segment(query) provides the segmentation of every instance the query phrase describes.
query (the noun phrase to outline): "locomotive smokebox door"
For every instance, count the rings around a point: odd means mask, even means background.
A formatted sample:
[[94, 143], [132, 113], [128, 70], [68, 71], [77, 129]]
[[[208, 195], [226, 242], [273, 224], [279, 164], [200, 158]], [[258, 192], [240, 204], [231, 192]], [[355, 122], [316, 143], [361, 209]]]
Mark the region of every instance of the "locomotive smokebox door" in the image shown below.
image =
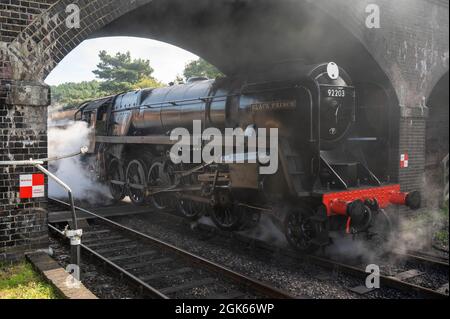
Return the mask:
[[229, 167], [230, 173], [231, 187], [239, 189], [259, 189], [259, 164], [231, 164]]

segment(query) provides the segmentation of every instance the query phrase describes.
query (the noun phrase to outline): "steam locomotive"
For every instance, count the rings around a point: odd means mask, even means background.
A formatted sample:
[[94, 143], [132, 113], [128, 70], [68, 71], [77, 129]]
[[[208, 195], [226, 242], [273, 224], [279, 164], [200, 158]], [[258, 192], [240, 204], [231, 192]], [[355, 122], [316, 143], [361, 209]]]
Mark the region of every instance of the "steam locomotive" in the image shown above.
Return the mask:
[[[403, 193], [399, 185], [381, 181], [369, 166], [365, 153], [354, 140], [358, 138], [354, 128], [357, 121], [356, 91], [347, 72], [334, 62], [310, 66], [296, 65], [256, 74], [211, 80], [204, 78], [192, 78], [185, 84], [162, 88], [138, 90], [83, 103], [75, 116], [75, 120], [88, 122], [92, 129], [91, 155], [96, 157], [98, 176], [109, 185], [113, 198], [119, 202], [127, 195], [135, 205], [151, 205], [160, 210], [175, 208], [187, 218], [194, 221], [206, 215], [222, 230], [237, 231], [255, 227], [264, 213], [282, 227], [289, 243], [301, 252], [310, 252], [331, 244], [330, 233], [335, 232], [368, 237], [383, 236], [391, 230], [391, 216], [384, 210], [390, 205], [404, 205], [416, 210], [421, 204], [420, 192]], [[183, 128], [192, 133], [192, 121], [200, 121], [203, 129], [216, 128], [220, 131], [230, 128], [258, 134], [258, 128], [277, 128], [279, 169], [273, 174], [263, 176], [258, 169], [266, 165], [258, 160], [239, 163], [224, 160], [228, 156], [250, 159], [255, 156], [247, 144], [242, 148], [233, 148], [218, 161], [197, 163], [174, 163], [170, 155], [176, 142], [169, 137], [174, 128]], [[194, 146], [187, 144], [188, 152], [195, 153]]]

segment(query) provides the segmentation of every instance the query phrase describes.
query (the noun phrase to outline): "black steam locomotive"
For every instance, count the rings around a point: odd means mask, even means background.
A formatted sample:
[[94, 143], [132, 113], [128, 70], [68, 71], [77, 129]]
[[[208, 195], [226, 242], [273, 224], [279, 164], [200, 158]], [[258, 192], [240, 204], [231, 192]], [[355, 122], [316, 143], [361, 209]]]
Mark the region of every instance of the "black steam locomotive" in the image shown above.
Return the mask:
[[[356, 110], [356, 92], [348, 73], [333, 62], [310, 66], [292, 66], [245, 77], [239, 76], [214, 80], [199, 78], [190, 79], [186, 84], [162, 88], [133, 91], [85, 103], [78, 110], [75, 119], [88, 122], [93, 129], [91, 153], [97, 157], [97, 167], [100, 178], [109, 184], [112, 196], [118, 201], [127, 196], [137, 205], [151, 204], [158, 209], [177, 208], [187, 219], [196, 220], [207, 214], [220, 229], [232, 231], [241, 230], [256, 226], [262, 214], [268, 214], [283, 227], [288, 242], [300, 251], [309, 252], [330, 244], [330, 232], [339, 231], [354, 235], [361, 234], [371, 237], [390, 230], [390, 218], [384, 209], [391, 205], [406, 205], [415, 210], [421, 205], [419, 192], [401, 193], [399, 185], [384, 183], [372, 172], [364, 153], [355, 143], [354, 127], [358, 120]], [[258, 169], [266, 164], [256, 161], [238, 163], [225, 161], [227, 156], [249, 159], [254, 157], [247, 144], [242, 148], [234, 148], [217, 161], [198, 163], [174, 163], [170, 155], [176, 142], [169, 136], [174, 128], [184, 128], [192, 133], [193, 121], [200, 121], [203, 129], [214, 127], [221, 131], [230, 128], [257, 133], [259, 128], [277, 128], [279, 170], [270, 175], [262, 175]], [[188, 144], [189, 152], [195, 153], [194, 146]]]

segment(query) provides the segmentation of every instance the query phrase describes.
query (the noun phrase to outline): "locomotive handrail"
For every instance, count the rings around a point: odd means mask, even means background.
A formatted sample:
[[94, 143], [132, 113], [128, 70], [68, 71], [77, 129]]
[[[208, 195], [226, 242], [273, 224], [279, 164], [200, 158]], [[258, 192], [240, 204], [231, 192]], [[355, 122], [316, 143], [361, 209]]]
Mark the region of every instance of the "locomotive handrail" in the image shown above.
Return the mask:
[[321, 159], [323, 162], [327, 167], [335, 176], [339, 181], [345, 189], [348, 189], [348, 185], [347, 184], [339, 175], [325, 159], [321, 156]]
[[[134, 110], [142, 108], [142, 107], [151, 108], [158, 106], [168, 105], [169, 106], [176, 106], [182, 103], [186, 103], [196, 101], [208, 102], [215, 101], [219, 99], [224, 99], [221, 101], [226, 101], [228, 98], [240, 96], [243, 94], [254, 94], [263, 93], [280, 90], [287, 89], [291, 89], [298, 88], [298, 85], [294, 85], [292, 86], [288, 86], [280, 88], [273, 89], [259, 90], [245, 92], [242, 90], [241, 92], [233, 94], [216, 96], [210, 96], [194, 98], [178, 100], [167, 101], [148, 104], [144, 104], [129, 108], [114, 110], [113, 109], [112, 113], [117, 113]], [[253, 85], [257, 85], [260, 83], [255, 83]]]
[[83, 147], [77, 152], [62, 156], [59, 156], [42, 159], [32, 160], [34, 159], [19, 161], [0, 161], [0, 166], [26, 166], [28, 165], [33, 166], [38, 165], [42, 165], [46, 162], [51, 162], [69, 158], [75, 157], [79, 155], [86, 154], [88, 150], [88, 148], [87, 147]]

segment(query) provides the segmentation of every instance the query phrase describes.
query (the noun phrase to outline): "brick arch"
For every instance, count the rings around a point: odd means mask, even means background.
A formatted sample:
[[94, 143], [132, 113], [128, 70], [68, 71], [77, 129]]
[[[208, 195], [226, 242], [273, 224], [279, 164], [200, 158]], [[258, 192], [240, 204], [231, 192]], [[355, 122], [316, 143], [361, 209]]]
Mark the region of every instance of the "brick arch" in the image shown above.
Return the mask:
[[[10, 55], [10, 78], [16, 80], [23, 80], [42, 81], [49, 73], [66, 55], [83, 41], [91, 34], [122, 15], [152, 1], [153, 0], [59, 0], [48, 9], [35, 18], [17, 37], [8, 47]], [[80, 28], [67, 28], [66, 19], [69, 15], [66, 11], [67, 5], [76, 4], [80, 9]]]
[[[9, 46], [9, 51], [12, 55], [11, 68], [11, 78], [19, 80], [43, 80], [48, 73], [72, 50], [92, 34], [108, 24], [140, 7], [153, 2], [163, 2], [155, 0], [58, 0], [47, 10], [35, 18], [33, 22], [24, 30], [18, 36]], [[345, 15], [349, 18], [337, 21], [348, 33], [352, 35], [367, 52], [371, 54], [370, 49], [365, 43], [363, 36], [359, 31], [363, 22], [353, 14], [346, 14], [341, 12], [345, 7], [331, 4], [327, 1], [318, 0], [309, 3], [333, 18], [335, 12], [339, 12], [340, 16]], [[71, 4], [77, 4], [81, 10], [81, 29], [68, 29], [65, 25], [66, 7]], [[59, 14], [59, 18], [56, 22], [51, 18]], [[377, 57], [379, 64], [386, 64]], [[245, 3], [253, 1], [241, 1]], [[166, 1], [175, 3], [177, 1]], [[205, 3], [208, 1], [200, 1]]]

